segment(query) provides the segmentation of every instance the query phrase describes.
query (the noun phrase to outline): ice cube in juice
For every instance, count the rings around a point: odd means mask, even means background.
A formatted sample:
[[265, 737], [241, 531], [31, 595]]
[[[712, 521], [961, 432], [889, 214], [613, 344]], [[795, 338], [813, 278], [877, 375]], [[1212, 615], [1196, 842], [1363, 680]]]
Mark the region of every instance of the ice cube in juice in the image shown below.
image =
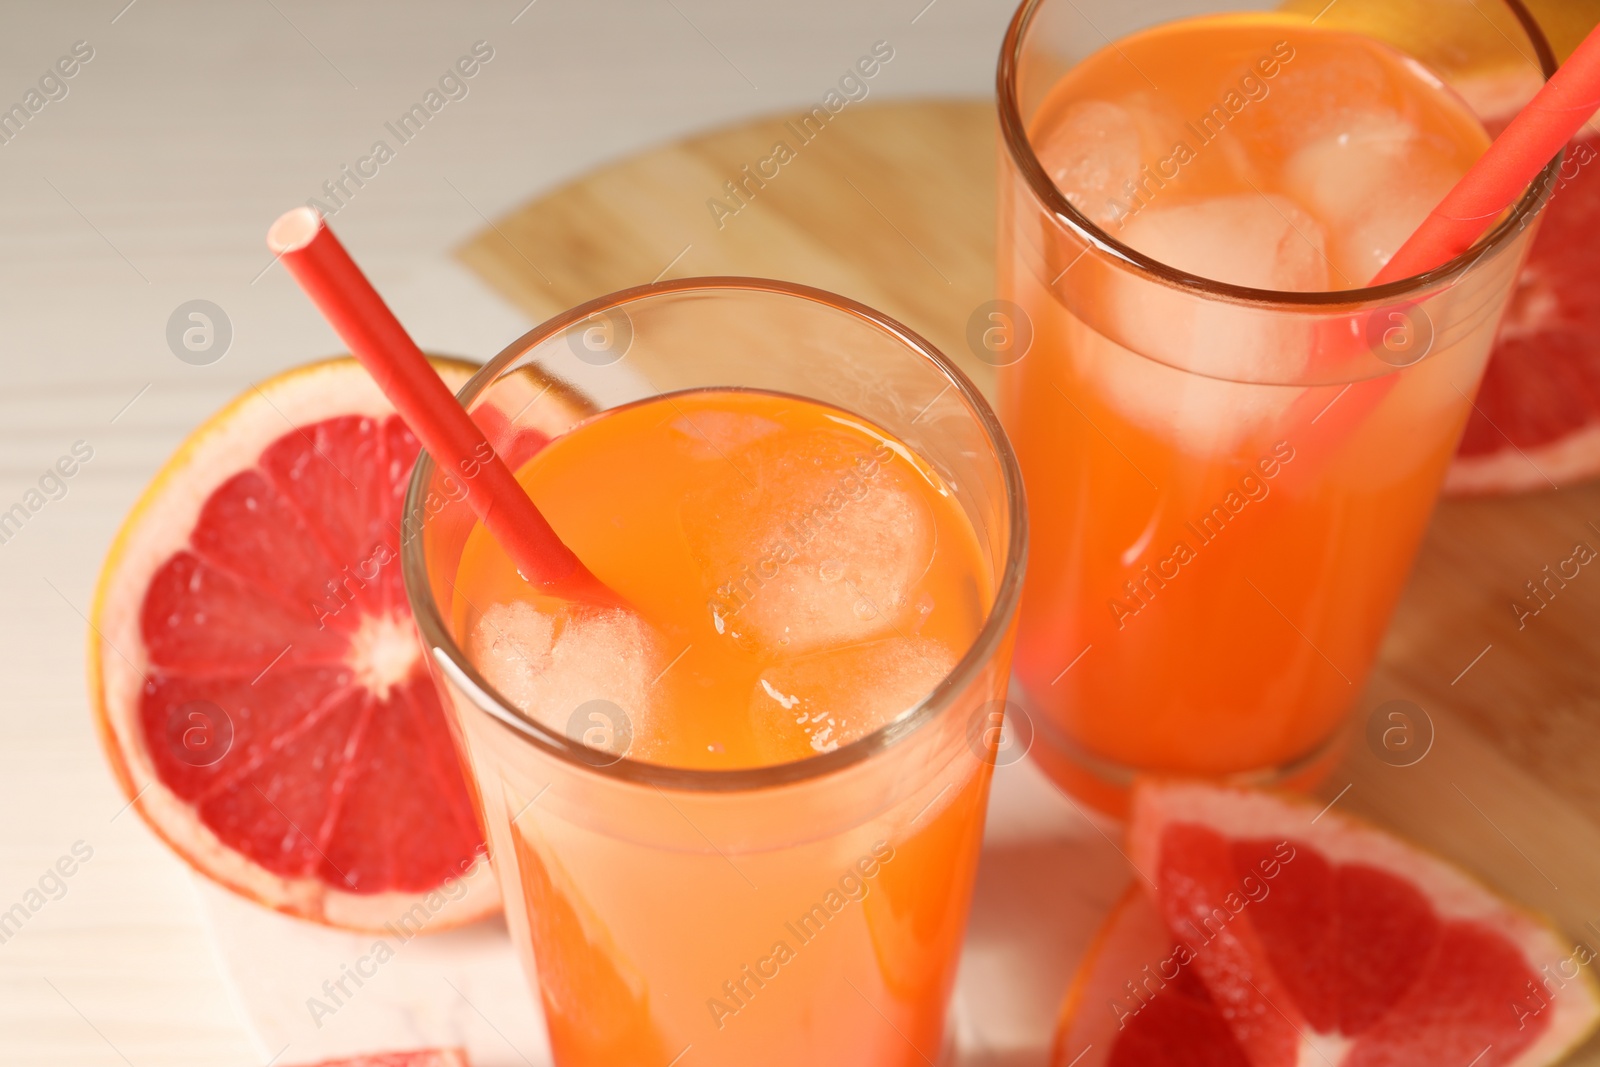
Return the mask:
[[[916, 705], [954, 666], [982, 625], [989, 593], [978, 580], [976, 535], [937, 474], [906, 446], [858, 417], [801, 399], [744, 391], [703, 391], [609, 411], [546, 446], [517, 476], [563, 539], [634, 611], [599, 610], [536, 597], [482, 528], [471, 534], [457, 578], [456, 625], [484, 676], [525, 712], [560, 732], [581, 703], [598, 699], [618, 705], [630, 722], [633, 758], [687, 768], [751, 767], [816, 755], [863, 736]], [[794, 715], [772, 716], [771, 704]]]

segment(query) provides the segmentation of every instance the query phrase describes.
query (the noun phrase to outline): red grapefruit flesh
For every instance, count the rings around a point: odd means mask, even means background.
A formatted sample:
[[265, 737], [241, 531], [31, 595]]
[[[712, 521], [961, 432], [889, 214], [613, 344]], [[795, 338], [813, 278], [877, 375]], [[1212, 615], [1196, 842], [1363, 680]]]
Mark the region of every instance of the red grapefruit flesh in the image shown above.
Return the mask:
[[1442, 861], [1370, 826], [1317, 806], [1264, 793], [1196, 785], [1146, 783], [1136, 788], [1129, 834], [1132, 863], [1155, 883], [1130, 893], [1103, 928], [1065, 1003], [1052, 1062], [1064, 1067], [1079, 1055], [1078, 1067], [1392, 1067], [1531, 1067], [1554, 1062], [1591, 1032], [1600, 1018], [1600, 1001], [1586, 947], [1567, 940]]
[[416, 1051], [381, 1053], [334, 1060], [327, 1060], [305, 1067], [471, 1067], [463, 1049], [431, 1049]]
[[[104, 567], [91, 622], [91, 687], [103, 741], [121, 784], [152, 828], [195, 868], [223, 885], [278, 910], [334, 925], [375, 930], [424, 904], [430, 931], [475, 919], [499, 907], [493, 879], [483, 873], [483, 839], [442, 707], [412, 623], [400, 572], [401, 502], [419, 444], [354, 360], [332, 360], [289, 372], [253, 388], [195, 432], [158, 475], [125, 523]], [[553, 435], [582, 415], [557, 391], [535, 410]], [[455, 388], [477, 368], [453, 361], [434, 363]], [[505, 443], [530, 452], [549, 438], [530, 429]]]
[[1152, 899], [1133, 886], [1116, 907], [1089, 950], [1063, 1006], [1051, 1058], [1052, 1067], [1238, 1067], [1251, 1066], [1192, 965], [1177, 965], [1176, 945]]
[[[1445, 483], [1444, 492], [1464, 495], [1514, 492], [1569, 485], [1600, 474], [1600, 238], [1600, 133], [1588, 127], [1571, 144], [1500, 329], [1471, 415]], [[1484, 124], [1497, 135], [1520, 104], [1538, 89], [1536, 77], [1479, 78], [1482, 88], [1468, 96], [1476, 106], [1493, 108]]]

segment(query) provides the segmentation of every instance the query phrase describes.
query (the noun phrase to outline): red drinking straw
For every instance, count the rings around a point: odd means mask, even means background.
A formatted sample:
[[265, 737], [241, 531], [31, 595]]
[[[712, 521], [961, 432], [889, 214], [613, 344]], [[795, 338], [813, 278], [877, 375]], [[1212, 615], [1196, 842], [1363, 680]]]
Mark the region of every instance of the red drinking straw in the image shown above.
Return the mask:
[[[1431, 270], [1468, 251], [1600, 108], [1600, 29], [1598, 25], [1502, 132], [1368, 285], [1377, 286]], [[1372, 411], [1396, 384], [1397, 373], [1348, 384], [1333, 400], [1323, 404], [1321, 397], [1308, 390], [1293, 406], [1290, 424], [1308, 427], [1303, 442], [1313, 455], [1326, 453]]]
[[316, 211], [303, 206], [281, 215], [267, 232], [268, 245], [373, 378], [442, 469], [460, 480], [472, 509], [529, 582], [550, 593], [578, 599], [616, 603], [616, 599], [560, 539], [470, 417]]
[[1600, 108], [1600, 27], [1596, 27], [1521, 111], [1368, 285], [1375, 286], [1434, 269], [1468, 250], [1537, 177], [1543, 168]]

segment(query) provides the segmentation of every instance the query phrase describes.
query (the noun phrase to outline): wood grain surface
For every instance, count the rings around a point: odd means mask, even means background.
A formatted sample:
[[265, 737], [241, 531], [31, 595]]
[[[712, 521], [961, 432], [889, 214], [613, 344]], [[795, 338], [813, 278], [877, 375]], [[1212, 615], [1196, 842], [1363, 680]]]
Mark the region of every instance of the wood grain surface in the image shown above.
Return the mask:
[[[1600, 567], [1585, 567], [1521, 626], [1514, 605], [1581, 541], [1600, 549], [1600, 487], [1591, 483], [1512, 498], [1444, 501], [1439, 508], [1373, 676], [1352, 717], [1349, 756], [1324, 787], [1325, 797], [1439, 851], [1522, 903], [1552, 915], [1573, 940], [1600, 945]], [[965, 337], [967, 318], [992, 295], [996, 148], [993, 107], [988, 101], [850, 105], [805, 145], [795, 135], [796, 116], [781, 116], [711, 133], [615, 163], [500, 218], [458, 250], [463, 262], [509, 300], [538, 319], [605, 292], [671, 275], [754, 274], [793, 280], [841, 292], [897, 316], [953, 357], [988, 391], [993, 371], [970, 354]], [[1400, 768], [1380, 760], [1364, 740], [1368, 716], [1390, 700], [1409, 700], [1425, 712], [1435, 732], [1431, 750], [1416, 764]], [[726, 186], [771, 155], [778, 140], [793, 146], [795, 155], [733, 212]], [[1591, 1042], [1574, 1062], [1600, 1065], [1600, 1043]]]

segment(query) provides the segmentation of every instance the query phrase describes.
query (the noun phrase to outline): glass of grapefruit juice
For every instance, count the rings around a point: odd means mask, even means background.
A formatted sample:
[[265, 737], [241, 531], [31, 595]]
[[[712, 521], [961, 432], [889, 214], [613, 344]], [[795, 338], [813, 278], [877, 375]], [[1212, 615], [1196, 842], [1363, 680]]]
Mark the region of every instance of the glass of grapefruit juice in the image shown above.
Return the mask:
[[[556, 1063], [564, 1067], [691, 1064], [919, 1064], [938, 1061], [976, 864], [1007, 681], [1025, 538], [1019, 472], [997, 421], [971, 383], [928, 344], [891, 320], [843, 298], [774, 281], [704, 279], [654, 284], [592, 301], [531, 331], [486, 366], [459, 395], [553, 527], [625, 606], [568, 603], [534, 592], [467, 509], [454, 476], [421, 459], [409, 490], [403, 557], [407, 588], [477, 794], [513, 937], [537, 986]], [[610, 405], [598, 412], [544, 372], [577, 354]]]
[[1147, 772], [1307, 784], [1337, 757], [1342, 722], [1359, 696], [1424, 531], [1548, 187], [1537, 182], [1474, 250], [1426, 275], [1368, 289], [1367, 283], [1489, 143], [1480, 115], [1515, 109], [1554, 67], [1535, 22], [1514, 1], [1469, 5], [1432, 0], [1315, 2], [1302, 11], [1236, 13], [1190, 2], [1161, 8], [1165, 22], [1118, 4], [1031, 0], [1018, 10], [1001, 51], [998, 293], [1033, 336], [1025, 355], [1000, 370], [1000, 411], [1025, 473], [1035, 546], [1021, 611], [1015, 667], [1037, 728], [1033, 752], [1056, 780], [1108, 811], [1119, 811], [1132, 776]]

